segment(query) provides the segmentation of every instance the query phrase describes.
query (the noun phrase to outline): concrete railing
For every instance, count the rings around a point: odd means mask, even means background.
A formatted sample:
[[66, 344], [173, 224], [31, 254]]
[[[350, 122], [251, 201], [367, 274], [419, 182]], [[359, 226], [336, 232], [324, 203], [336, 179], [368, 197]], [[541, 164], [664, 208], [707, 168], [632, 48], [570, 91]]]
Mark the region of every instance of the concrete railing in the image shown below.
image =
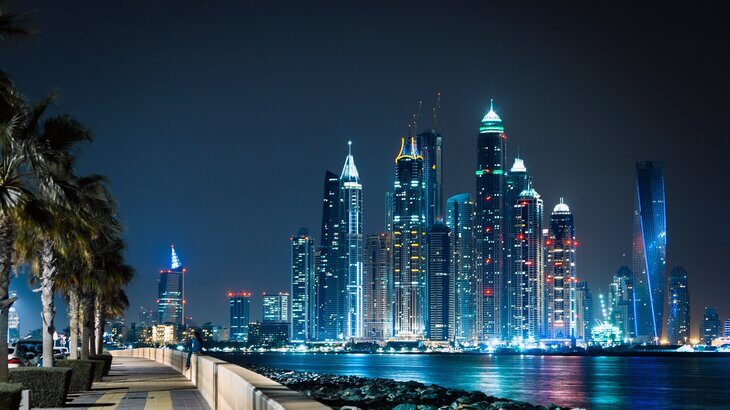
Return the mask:
[[193, 355], [190, 369], [185, 371], [186, 353], [168, 349], [144, 348], [110, 351], [113, 356], [143, 357], [171, 367], [181, 373], [194, 384], [212, 409], [259, 410], [325, 410], [330, 408], [282, 385], [264, 376], [239, 366], [210, 356], [198, 355]]

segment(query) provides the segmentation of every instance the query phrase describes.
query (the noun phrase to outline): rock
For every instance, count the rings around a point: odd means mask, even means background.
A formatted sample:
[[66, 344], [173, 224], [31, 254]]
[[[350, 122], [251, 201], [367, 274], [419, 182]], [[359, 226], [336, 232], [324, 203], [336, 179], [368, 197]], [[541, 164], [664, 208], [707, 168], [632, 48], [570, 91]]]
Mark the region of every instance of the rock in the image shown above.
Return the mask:
[[418, 406], [415, 404], [410, 403], [406, 403], [404, 404], [400, 404], [393, 408], [393, 410], [418, 410]]

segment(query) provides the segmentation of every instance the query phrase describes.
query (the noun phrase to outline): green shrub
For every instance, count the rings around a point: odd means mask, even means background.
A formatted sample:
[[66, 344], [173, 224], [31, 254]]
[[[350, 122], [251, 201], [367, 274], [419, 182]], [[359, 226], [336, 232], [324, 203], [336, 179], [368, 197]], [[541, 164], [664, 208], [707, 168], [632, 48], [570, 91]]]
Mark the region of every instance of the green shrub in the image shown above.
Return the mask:
[[[97, 361], [87, 360], [58, 360], [58, 367], [72, 368], [72, 372], [69, 390], [71, 392], [78, 392], [85, 391], [90, 389], [94, 380], [95, 366], [96, 368]], [[103, 362], [99, 362], [103, 367]]]
[[24, 389], [22, 384], [14, 383], [0, 383], [0, 410], [14, 410], [19, 408], [22, 397], [22, 390]]
[[103, 378], [104, 374], [105, 363], [103, 360], [93, 359], [90, 358], [89, 361], [93, 362], [95, 369], [94, 368], [93, 381], [96, 382], [101, 382]]
[[30, 407], [36, 407], [47, 408], [64, 407], [71, 379], [72, 369], [64, 367], [49, 368], [27, 367], [16, 368], [10, 369], [9, 377], [10, 383], [19, 383], [26, 389], [31, 391], [30, 396], [31, 400]]
[[103, 376], [107, 376], [109, 373], [111, 366], [113, 357], [111, 355], [103, 354], [101, 355], [94, 355], [90, 356], [91, 361], [92, 360], [100, 360], [104, 361]]

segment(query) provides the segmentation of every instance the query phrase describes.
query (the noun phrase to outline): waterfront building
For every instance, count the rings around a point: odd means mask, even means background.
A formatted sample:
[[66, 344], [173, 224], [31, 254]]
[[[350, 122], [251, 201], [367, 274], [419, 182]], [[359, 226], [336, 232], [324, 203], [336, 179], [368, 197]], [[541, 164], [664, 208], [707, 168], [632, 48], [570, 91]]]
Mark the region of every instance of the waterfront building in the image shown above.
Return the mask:
[[711, 345], [712, 340], [720, 336], [720, 322], [717, 311], [715, 307], [705, 307], [703, 315], [703, 319], [700, 330], [700, 342], [707, 345]]
[[[8, 342], [11, 346], [15, 342], [20, 339], [20, 319], [17, 310], [12, 304], [8, 310]], [[9, 298], [12, 299], [17, 297], [17, 293], [13, 291], [9, 291]]]
[[685, 344], [689, 342], [690, 336], [690, 299], [687, 273], [684, 268], [677, 266], [672, 269], [669, 275], [668, 295], [667, 334], [667, 339], [670, 344]]
[[658, 343], [661, 339], [664, 320], [665, 298], [665, 288], [667, 284], [666, 259], [667, 245], [667, 234], [663, 166], [661, 162], [642, 161], [636, 163], [636, 175], [633, 250], [634, 275], [637, 333], [637, 341]]
[[289, 322], [289, 294], [285, 292], [279, 292], [276, 294], [268, 294], [264, 293], [262, 302], [263, 310], [263, 321], [268, 322]]
[[610, 315], [609, 320], [620, 330], [624, 343], [632, 343], [636, 336], [636, 323], [634, 319], [634, 284], [633, 273], [628, 266], [621, 266], [613, 277], [610, 287], [609, 296]]
[[461, 343], [473, 343], [479, 338], [481, 327], [477, 325], [476, 316], [478, 297], [481, 293], [481, 280], [475, 275], [474, 258], [474, 228], [475, 206], [470, 193], [462, 193], [450, 197], [446, 203], [446, 225], [451, 231], [451, 264], [450, 268], [451, 278], [452, 299], [454, 304], [454, 338]]
[[157, 323], [162, 324], [167, 324], [167, 323], [180, 325], [184, 324], [184, 274], [186, 271], [181, 262], [175, 250], [174, 245], [171, 245], [171, 261], [169, 269], [160, 270], [158, 289], [158, 316]]
[[521, 192], [515, 205], [514, 222], [514, 242], [513, 256], [515, 276], [518, 282], [519, 292], [516, 310], [517, 314], [512, 325], [516, 330], [513, 337], [514, 341], [530, 340], [535, 341], [544, 336], [545, 320], [545, 311], [544, 262], [542, 222], [543, 218], [543, 202], [538, 193], [531, 187]]
[[559, 203], [555, 206], [550, 217], [550, 226], [548, 236], [544, 243], [546, 259], [545, 266], [545, 275], [547, 319], [546, 331], [548, 338], [559, 339], [567, 339], [575, 336], [575, 294], [576, 272], [576, 240], [573, 216], [568, 205], [561, 198]]
[[367, 340], [381, 341], [392, 337], [392, 303], [390, 257], [391, 249], [390, 236], [382, 233], [367, 236], [365, 241], [363, 278], [364, 290], [364, 314], [363, 337]]
[[319, 320], [318, 339], [324, 341], [342, 340], [346, 334], [347, 314], [347, 245], [345, 241], [346, 235], [345, 208], [339, 175], [326, 170], [324, 181], [324, 189], [322, 215], [321, 238], [319, 249], [319, 260], [317, 264], [318, 290], [317, 308]]
[[594, 321], [593, 303], [592, 294], [586, 281], [581, 281], [576, 284], [575, 291], [575, 302], [576, 312], [574, 316], [576, 321], [575, 328], [575, 338], [586, 342], [590, 340], [592, 328]]
[[228, 292], [227, 295], [229, 299], [229, 317], [230, 341], [239, 342], [245, 342], [248, 337], [248, 325], [250, 321], [250, 307], [251, 293], [247, 292]]
[[441, 223], [436, 223], [428, 229], [426, 243], [427, 299], [427, 309], [426, 337], [433, 341], [448, 341], [453, 339], [453, 328], [454, 306], [452, 295], [452, 281], [450, 271], [451, 237], [451, 231], [447, 226]]
[[249, 324], [250, 334], [247, 345], [249, 346], [266, 347], [281, 347], [287, 344], [289, 340], [289, 324], [284, 322], [265, 322], [252, 322]]
[[489, 112], [482, 119], [477, 140], [476, 199], [475, 237], [476, 261], [476, 274], [481, 278], [482, 288], [480, 295], [480, 304], [477, 308], [478, 321], [481, 327], [480, 339], [502, 338], [502, 322], [507, 315], [503, 302], [506, 298], [506, 281], [503, 276], [504, 268], [503, 229], [504, 209], [506, 136], [501, 118], [495, 113], [492, 101]]
[[729, 318], [724, 321], [723, 334], [724, 337], [730, 337], [730, 318]]
[[[211, 322], [205, 322], [201, 327], [201, 336], [205, 342], [217, 342], [221, 341], [221, 326], [215, 324]], [[250, 336], [250, 328], [249, 330], [249, 338]]]
[[443, 202], [443, 136], [434, 129], [428, 129], [417, 136], [417, 144], [423, 157], [424, 179], [424, 205], [426, 226], [429, 227], [437, 222], [442, 222], [444, 217]]
[[396, 175], [392, 200], [393, 269], [394, 283], [394, 336], [401, 339], [419, 339], [425, 337], [426, 293], [426, 273], [424, 249], [426, 232], [425, 227], [425, 215], [423, 203], [424, 182], [423, 177], [423, 158], [419, 151], [415, 137], [401, 140], [401, 147], [395, 161]]
[[314, 239], [309, 234], [309, 230], [305, 228], [300, 228], [297, 234], [291, 236], [291, 278], [292, 282], [291, 289], [291, 317], [290, 340], [296, 343], [301, 343], [316, 339], [317, 321], [316, 313], [317, 287], [317, 278], [314, 267]]
[[351, 142], [348, 142], [349, 151], [340, 177], [345, 216], [345, 241], [347, 252], [347, 319], [346, 338], [363, 338], [363, 243], [362, 196], [362, 186], [356, 166], [351, 151]]
[[179, 340], [178, 334], [179, 332], [179, 325], [171, 323], [166, 323], [164, 324], [159, 324], [152, 326], [151, 337], [151, 342], [156, 345], [163, 345], [176, 344]]

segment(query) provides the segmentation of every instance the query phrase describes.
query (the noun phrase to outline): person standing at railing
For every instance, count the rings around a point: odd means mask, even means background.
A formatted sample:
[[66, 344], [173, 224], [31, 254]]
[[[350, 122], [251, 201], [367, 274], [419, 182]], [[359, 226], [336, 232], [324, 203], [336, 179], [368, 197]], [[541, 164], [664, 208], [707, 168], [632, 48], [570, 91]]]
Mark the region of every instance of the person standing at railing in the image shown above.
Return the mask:
[[187, 344], [188, 350], [186, 365], [186, 370], [190, 368], [191, 362], [191, 358], [193, 353], [199, 354], [202, 350], [202, 338], [197, 330], [193, 330], [191, 338]]

